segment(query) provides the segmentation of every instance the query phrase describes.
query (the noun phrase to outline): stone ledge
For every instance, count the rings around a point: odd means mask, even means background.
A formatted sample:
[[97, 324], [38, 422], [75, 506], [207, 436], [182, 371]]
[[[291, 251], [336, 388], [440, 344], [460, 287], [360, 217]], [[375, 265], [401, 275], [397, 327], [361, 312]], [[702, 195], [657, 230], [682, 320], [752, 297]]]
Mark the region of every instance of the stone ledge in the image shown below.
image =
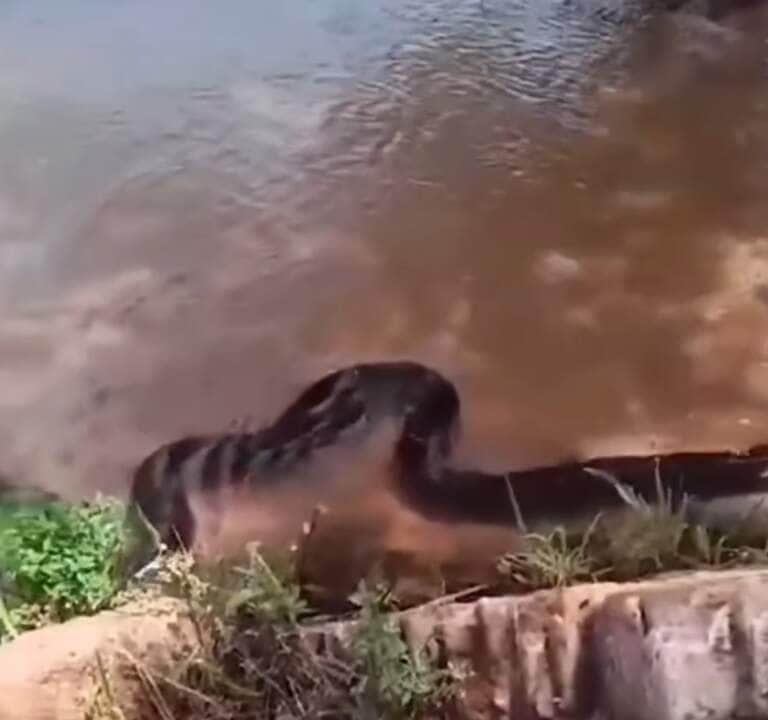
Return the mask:
[[[461, 695], [461, 716], [468, 719], [507, 718], [534, 720], [549, 718], [594, 718], [624, 720], [717, 720], [736, 717], [768, 719], [768, 568], [682, 574], [629, 584], [600, 583], [518, 596], [484, 598], [472, 603], [433, 603], [400, 613], [401, 627], [413, 648], [426, 646], [468, 672]], [[148, 718], [141, 704], [141, 690], [123, 650], [154, 671], [163, 672], [199, 647], [193, 625], [182, 604], [165, 598], [149, 606], [135, 605], [31, 632], [0, 648], [0, 719], [5, 720], [82, 719], [84, 703], [95, 691], [97, 653], [119, 672], [122, 681], [114, 686], [127, 718]], [[343, 644], [353, 626], [342, 621], [307, 627], [308, 640], [321, 636]]]
[[[462, 702], [462, 717], [474, 720], [497, 718], [536, 720], [548, 718], [600, 718], [620, 720], [725, 720], [735, 717], [768, 718], [768, 569], [747, 569], [691, 573], [626, 584], [604, 583], [540, 592], [525, 596], [485, 598], [472, 603], [434, 604], [401, 613], [401, 625], [412, 647], [424, 647], [430, 635], [437, 637], [440, 653], [470, 670]], [[342, 639], [347, 629], [340, 623], [328, 631]]]

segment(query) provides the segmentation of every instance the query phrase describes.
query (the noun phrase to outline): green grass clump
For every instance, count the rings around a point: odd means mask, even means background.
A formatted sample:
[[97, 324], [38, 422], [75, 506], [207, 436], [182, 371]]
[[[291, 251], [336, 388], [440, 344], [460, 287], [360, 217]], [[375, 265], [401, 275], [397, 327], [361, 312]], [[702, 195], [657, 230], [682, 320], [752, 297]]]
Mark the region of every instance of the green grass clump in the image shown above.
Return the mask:
[[99, 501], [94, 503], [70, 504], [58, 503], [36, 506], [6, 508], [1, 514], [0, 531], [0, 597], [3, 601], [0, 634], [7, 636], [46, 620], [62, 621], [78, 615], [90, 614], [108, 605], [119, 589], [118, 562], [123, 540], [122, 507], [114, 501]]
[[283, 627], [294, 628], [309, 611], [308, 605], [302, 597], [301, 589], [295, 580], [292, 567], [279, 567], [276, 562], [269, 563], [254, 545], [248, 548], [248, 564], [246, 568], [236, 568], [236, 573], [241, 577], [241, 587], [230, 594], [227, 600], [224, 612], [225, 617], [247, 614], [256, 623], [268, 623]]
[[399, 625], [386, 600], [387, 595], [368, 591], [359, 592], [360, 615], [351, 644], [355, 680], [351, 692], [361, 713], [364, 709], [370, 717], [387, 718], [392, 720], [421, 717], [451, 699], [453, 678], [450, 671], [434, 667], [424, 652], [413, 652], [403, 638]]
[[210, 720], [238, 720], [257, 717], [267, 720], [313, 720], [325, 717], [341, 720], [368, 718], [395, 720], [413, 719], [449, 700], [453, 680], [449, 672], [434, 668], [425, 654], [413, 653], [401, 635], [400, 626], [391, 615], [384, 594], [370, 592], [363, 588], [350, 599], [358, 608], [353, 634], [342, 644], [318, 642], [310, 626], [317, 618], [302, 597], [292, 569], [268, 562], [253, 548], [246, 564], [227, 575], [219, 570], [213, 573], [214, 580], [197, 573], [191, 563], [168, 557], [169, 564], [158, 576], [169, 590], [175, 579], [176, 593], [186, 597], [203, 636], [211, 639], [199, 656], [194, 658], [172, 678], [157, 678], [154, 683], [161, 693], [155, 695], [156, 706], [172, 708], [174, 717], [198, 717]]
[[560, 525], [547, 535], [526, 533], [524, 549], [499, 558], [498, 567], [503, 586], [511, 584], [522, 590], [552, 588], [599, 580], [629, 581], [666, 571], [715, 569], [768, 563], [768, 534], [751, 532], [749, 518], [745, 518], [743, 528], [735, 527], [726, 533], [689, 522], [688, 499], [684, 497], [676, 504], [670, 492], [666, 492], [657, 467], [655, 473], [656, 498], [652, 503], [635, 493], [631, 488], [605, 473], [605, 479], [613, 484], [624, 504], [620, 510], [597, 515], [585, 533], [578, 535], [570, 534]]
[[547, 535], [531, 533], [525, 536], [527, 549], [506, 555], [499, 559], [498, 567], [500, 575], [505, 579], [526, 590], [569, 586], [578, 583], [595, 581], [607, 571], [589, 551], [589, 547], [597, 520], [581, 538], [574, 538], [560, 525]]

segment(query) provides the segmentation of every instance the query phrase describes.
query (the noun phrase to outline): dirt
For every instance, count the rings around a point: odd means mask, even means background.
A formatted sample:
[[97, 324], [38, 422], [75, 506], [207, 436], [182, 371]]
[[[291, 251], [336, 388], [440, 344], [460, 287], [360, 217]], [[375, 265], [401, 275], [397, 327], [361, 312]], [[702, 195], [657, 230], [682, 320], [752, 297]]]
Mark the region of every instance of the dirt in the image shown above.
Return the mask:
[[[136, 603], [91, 617], [85, 617], [23, 634], [12, 642], [0, 647], [0, 719], [5, 720], [81, 720], [107, 690], [114, 695], [114, 704], [134, 710], [132, 717], [157, 717], [143, 714], [147, 707], [147, 692], [138, 675], [141, 668], [152, 668], [154, 672], [167, 673], [176, 671], [184, 659], [189, 659], [199, 644], [185, 604], [167, 599]], [[99, 675], [97, 657], [102, 658], [106, 681]]]

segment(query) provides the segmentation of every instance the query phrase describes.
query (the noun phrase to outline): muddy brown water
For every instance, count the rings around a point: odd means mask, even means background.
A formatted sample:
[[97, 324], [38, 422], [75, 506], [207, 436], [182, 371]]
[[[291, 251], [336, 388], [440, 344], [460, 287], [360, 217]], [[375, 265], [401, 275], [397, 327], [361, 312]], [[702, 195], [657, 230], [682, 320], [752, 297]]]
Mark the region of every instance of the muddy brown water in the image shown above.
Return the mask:
[[268, 419], [307, 381], [344, 362], [406, 356], [436, 365], [457, 381], [464, 401], [465, 454], [481, 465], [512, 468], [576, 453], [734, 446], [765, 440], [768, 413], [768, 102], [765, 96], [768, 16], [764, 8], [737, 13], [717, 26], [692, 17], [653, 17], [630, 2], [335, 0], [212, 3], [127, 1], [9, 2], [0, 6], [0, 456], [4, 474], [75, 496], [99, 490], [123, 493], [131, 467], [155, 445], [187, 432], [217, 430], [242, 414]]

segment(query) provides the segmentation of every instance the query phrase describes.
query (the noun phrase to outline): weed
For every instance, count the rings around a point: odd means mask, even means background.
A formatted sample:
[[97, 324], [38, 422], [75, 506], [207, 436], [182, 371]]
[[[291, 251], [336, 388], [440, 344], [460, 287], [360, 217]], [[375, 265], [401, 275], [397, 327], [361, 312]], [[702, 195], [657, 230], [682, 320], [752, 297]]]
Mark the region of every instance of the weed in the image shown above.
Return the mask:
[[608, 476], [617, 492], [626, 505], [628, 512], [618, 514], [615, 522], [607, 524], [601, 536], [602, 546], [593, 551], [612, 567], [612, 573], [615, 578], [635, 578], [670, 567], [679, 567], [681, 544], [688, 529], [687, 516], [688, 498], [684, 496], [676, 506], [672, 491], [665, 491], [657, 461], [654, 471], [656, 502], [650, 502], [616, 479]]
[[607, 568], [600, 568], [596, 559], [590, 555], [588, 549], [600, 516], [597, 516], [583, 536], [575, 541], [570, 538], [562, 526], [556, 527], [549, 535], [533, 534], [526, 535], [527, 548], [523, 551], [505, 555], [499, 561], [498, 568], [502, 578], [526, 589], [535, 589], [566, 586], [581, 582], [593, 581], [606, 572]]
[[59, 621], [78, 615], [92, 613], [106, 606], [118, 589], [117, 560], [122, 540], [120, 506], [114, 502], [99, 501], [77, 505], [53, 504], [40, 507], [22, 507], [5, 514], [0, 533], [0, 582], [0, 590], [5, 600], [2, 616], [5, 634], [13, 635], [15, 630], [37, 624], [43, 618]]
[[352, 693], [361, 712], [360, 717], [390, 718], [391, 720], [420, 717], [449, 700], [452, 694], [453, 677], [449, 671], [433, 667], [423, 651], [413, 652], [403, 638], [398, 622], [390, 611], [386, 593], [366, 591], [362, 585], [355, 599], [361, 604], [360, 616], [351, 644], [355, 677]]
[[[731, 567], [738, 565], [765, 563], [768, 559], [768, 542], [765, 536], [757, 538], [747, 532], [751, 524], [745, 519], [743, 528], [733, 528], [731, 534], [725, 535], [703, 526], [688, 524], [689, 497], [684, 496], [676, 503], [672, 491], [665, 491], [657, 463], [654, 475], [656, 495], [655, 502], [650, 502], [615, 477], [601, 470], [584, 468], [588, 472], [603, 478], [613, 486], [624, 503], [624, 509], [603, 516], [597, 515], [584, 535], [579, 538], [570, 537], [562, 527], [555, 528], [549, 535], [529, 534], [524, 536], [527, 546], [526, 550], [502, 556], [498, 565], [501, 576], [505, 582], [511, 581], [525, 589], [557, 587], [602, 579], [621, 581], [638, 579], [649, 574], [672, 570]], [[518, 526], [524, 528], [525, 524], [510, 489], [510, 499], [516, 512]]]
[[400, 633], [399, 625], [389, 615], [383, 597], [363, 590], [353, 598], [361, 610], [351, 642], [327, 648], [319, 633], [306, 625], [310, 611], [288, 567], [281, 570], [265, 560], [256, 547], [250, 547], [247, 565], [219, 573], [218, 585], [193, 573], [192, 565], [170, 556], [166, 568], [157, 574], [160, 581], [176, 583], [176, 591], [187, 597], [200, 626], [210, 639], [203, 654], [193, 659], [176, 678], [154, 678], [163, 693], [163, 703], [179, 716], [193, 716], [212, 720], [255, 717], [300, 720], [328, 717], [343, 720], [362, 718], [402, 719], [416, 717], [419, 712], [447, 699], [450, 677], [431, 667], [424, 654], [412, 654]]
[[14, 638], [18, 636], [17, 624], [11, 612], [7, 607], [0, 594], [0, 638], [5, 637]]
[[242, 587], [231, 595], [225, 609], [225, 616], [231, 617], [236, 613], [246, 613], [257, 622], [267, 622], [284, 626], [295, 627], [308, 610], [307, 603], [302, 599], [300, 587], [294, 582], [292, 568], [286, 568], [281, 572], [272, 564], [268, 563], [260, 552], [257, 545], [251, 545], [247, 548], [249, 561], [247, 568], [234, 569], [242, 577]]

